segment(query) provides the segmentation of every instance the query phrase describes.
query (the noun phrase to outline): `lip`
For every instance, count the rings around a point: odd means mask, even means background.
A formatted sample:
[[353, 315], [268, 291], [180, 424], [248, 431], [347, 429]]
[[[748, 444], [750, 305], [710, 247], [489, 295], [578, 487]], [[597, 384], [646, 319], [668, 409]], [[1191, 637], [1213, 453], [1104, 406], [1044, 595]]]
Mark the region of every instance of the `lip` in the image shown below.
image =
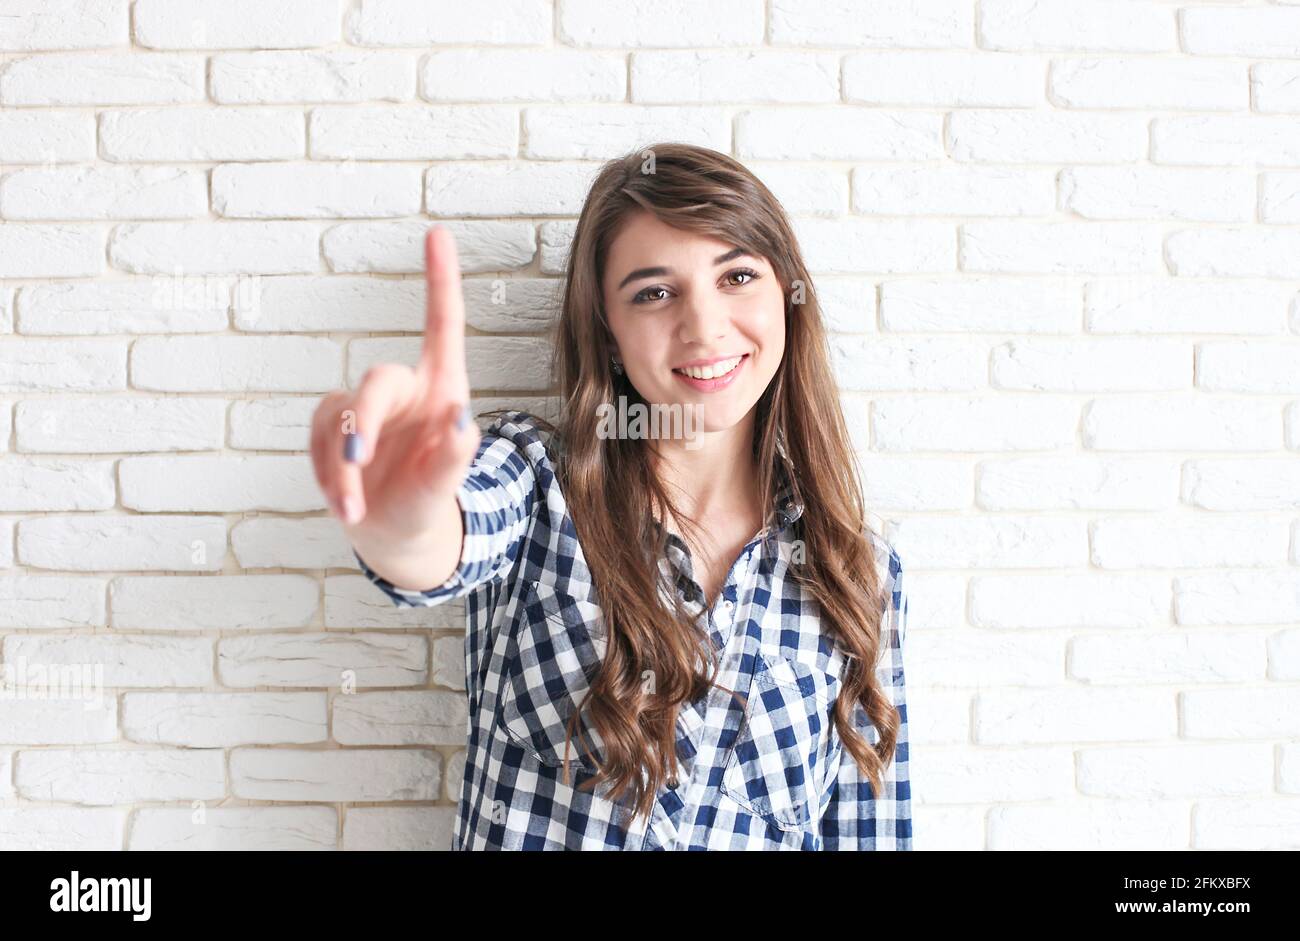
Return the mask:
[[[745, 367], [750, 357], [749, 354], [742, 354], [740, 362], [728, 373], [723, 376], [710, 379], [696, 379], [674, 370], [673, 375], [694, 390], [702, 392], [713, 392], [718, 391], [732, 384]], [[715, 359], [701, 362], [701, 365], [719, 361]], [[719, 359], [725, 360], [734, 357], [720, 357]], [[686, 365], [697, 365], [696, 363]]]

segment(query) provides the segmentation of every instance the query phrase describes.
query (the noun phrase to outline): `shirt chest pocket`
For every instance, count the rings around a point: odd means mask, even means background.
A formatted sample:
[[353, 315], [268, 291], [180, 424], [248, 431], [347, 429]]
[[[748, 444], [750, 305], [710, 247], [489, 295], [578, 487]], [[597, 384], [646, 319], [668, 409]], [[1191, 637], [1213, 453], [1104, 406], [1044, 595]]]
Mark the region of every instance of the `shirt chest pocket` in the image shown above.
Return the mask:
[[501, 691], [498, 709], [498, 725], [507, 737], [543, 765], [560, 768], [564, 763], [567, 742], [570, 769], [591, 773], [597, 769], [585, 752], [589, 749], [601, 754], [600, 738], [584, 716], [576, 723], [577, 735], [567, 738], [568, 723], [590, 690], [590, 680], [599, 668], [605, 644], [602, 610], [596, 603], [575, 598], [541, 582], [531, 582], [513, 621], [505, 651]]
[[833, 709], [840, 683], [840, 678], [799, 661], [772, 656], [760, 659], [746, 704], [743, 722], [722, 774], [721, 790], [756, 815], [783, 830], [803, 830], [823, 815], [836, 777], [843, 745], [833, 725]]

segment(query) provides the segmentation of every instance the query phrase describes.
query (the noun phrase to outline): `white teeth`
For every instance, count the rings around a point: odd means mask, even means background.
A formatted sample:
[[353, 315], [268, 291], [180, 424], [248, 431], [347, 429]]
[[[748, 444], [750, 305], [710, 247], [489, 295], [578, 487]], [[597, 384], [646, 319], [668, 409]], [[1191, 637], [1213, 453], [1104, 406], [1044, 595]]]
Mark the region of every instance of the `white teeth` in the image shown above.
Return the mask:
[[735, 358], [719, 361], [715, 363], [701, 367], [687, 367], [676, 370], [695, 379], [709, 379], [721, 377], [734, 369], [740, 362], [743, 357], [735, 357]]

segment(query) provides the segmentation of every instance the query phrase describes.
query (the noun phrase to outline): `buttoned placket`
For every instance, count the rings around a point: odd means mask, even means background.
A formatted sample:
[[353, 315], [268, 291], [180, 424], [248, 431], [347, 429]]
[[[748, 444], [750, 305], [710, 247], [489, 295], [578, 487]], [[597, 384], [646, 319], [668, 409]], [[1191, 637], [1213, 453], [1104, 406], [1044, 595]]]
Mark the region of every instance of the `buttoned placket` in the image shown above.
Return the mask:
[[[718, 598], [708, 613], [710, 639], [718, 651], [724, 651], [734, 636], [737, 622], [736, 616], [740, 603], [739, 592], [742, 581], [748, 584], [767, 547], [774, 551], [775, 534], [765, 529], [751, 539], [740, 552], [731, 567]], [[709, 761], [704, 761], [698, 752], [691, 761], [691, 771], [684, 782], [671, 777], [651, 814], [663, 823], [665, 817], [674, 817], [689, 806], [699, 803], [696, 791], [705, 786]], [[681, 567], [678, 571], [688, 591], [679, 588], [679, 593], [691, 595], [685, 600], [687, 610], [693, 614], [705, 612], [700, 600], [704, 597], [702, 588], [694, 578], [691, 556], [685, 544], [674, 534], [668, 534], [681, 553]], [[656, 821], [650, 821], [643, 837], [648, 840], [650, 831], [656, 829]], [[707, 715], [708, 699], [698, 705]], [[676, 840], [673, 845], [665, 845], [665, 849], [679, 848]], [[684, 704], [682, 708], [697, 708], [692, 704]], [[702, 766], [706, 772], [701, 776]]]

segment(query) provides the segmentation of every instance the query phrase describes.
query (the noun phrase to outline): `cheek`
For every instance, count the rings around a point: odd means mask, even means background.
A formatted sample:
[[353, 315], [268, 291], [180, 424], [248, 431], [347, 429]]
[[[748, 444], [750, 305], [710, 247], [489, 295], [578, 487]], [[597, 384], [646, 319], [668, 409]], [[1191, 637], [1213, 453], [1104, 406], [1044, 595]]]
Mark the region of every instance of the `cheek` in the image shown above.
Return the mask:
[[663, 324], [655, 322], [652, 318], [640, 318], [628, 322], [623, 331], [625, 342], [631, 347], [629, 351], [634, 357], [639, 356], [644, 359], [646, 352], [656, 350], [667, 343], [668, 333]]
[[774, 354], [778, 355], [783, 351], [786, 325], [783, 298], [778, 293], [774, 299], [768, 299], [754, 310], [749, 321], [752, 339], [762, 347], [762, 355], [766, 358]]
[[628, 354], [633, 354], [637, 347], [646, 341], [646, 323], [645, 318], [632, 317], [621, 311], [611, 313], [609, 322], [610, 332], [624, 354], [624, 358], [633, 358]]
[[668, 358], [669, 335], [661, 322], [657, 324], [647, 317], [639, 320], [629, 319], [623, 323], [616, 336], [624, 362], [632, 364], [633, 369], [641, 373], [639, 366], [644, 364], [644, 371], [657, 372], [660, 364]]

